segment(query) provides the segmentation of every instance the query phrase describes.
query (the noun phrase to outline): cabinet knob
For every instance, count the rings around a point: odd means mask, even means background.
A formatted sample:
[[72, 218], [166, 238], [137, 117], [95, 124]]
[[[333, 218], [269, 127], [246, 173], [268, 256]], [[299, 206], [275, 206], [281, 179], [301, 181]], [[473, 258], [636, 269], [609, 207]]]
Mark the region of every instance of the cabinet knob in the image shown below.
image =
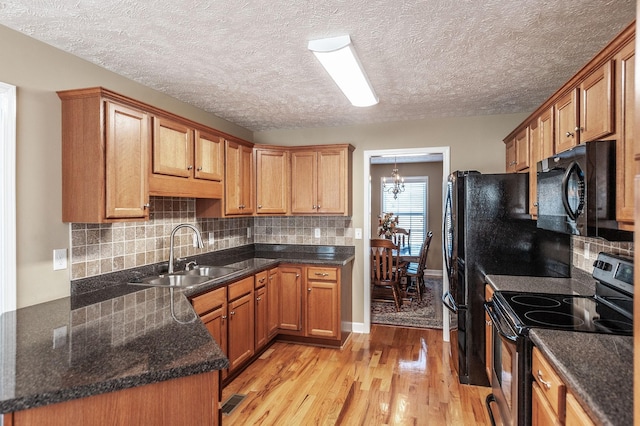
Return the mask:
[[198, 167], [197, 170], [198, 171], [202, 171], [203, 168], [202, 167]]
[[300, 277], [300, 274], [296, 274], [296, 278]]
[[312, 208], [315, 210], [317, 208], [316, 204], [315, 206], [314, 204]]
[[533, 206], [537, 207], [539, 205], [537, 204], [539, 203], [535, 202], [534, 201]]
[[230, 314], [231, 315], [235, 315], [235, 311], [231, 311]]
[[575, 132], [581, 132], [585, 129], [582, 127], [576, 127], [575, 130]]
[[224, 320], [225, 319], [227, 319], [227, 315], [223, 315], [221, 318]]
[[565, 135], [567, 136], [565, 137], [573, 137], [574, 135], [574, 133], [572, 132], [567, 131]]
[[189, 165], [187, 168], [187, 170], [192, 170], [193, 169], [193, 165]]
[[317, 205], [317, 209], [320, 209], [322, 207], [319, 205]]
[[310, 288], [308, 288], [308, 292], [311, 292], [312, 289]]
[[147, 203], [143, 205], [143, 208], [146, 209], [150, 207], [150, 205], [151, 204]]
[[265, 278], [260, 278], [262, 279], [259, 279], [260, 284], [261, 283], [265, 282]]
[[256, 300], [257, 301], [261, 301], [261, 297], [257, 297]]
[[259, 210], [260, 209], [262, 208], [262, 205], [259, 205], [257, 206]]

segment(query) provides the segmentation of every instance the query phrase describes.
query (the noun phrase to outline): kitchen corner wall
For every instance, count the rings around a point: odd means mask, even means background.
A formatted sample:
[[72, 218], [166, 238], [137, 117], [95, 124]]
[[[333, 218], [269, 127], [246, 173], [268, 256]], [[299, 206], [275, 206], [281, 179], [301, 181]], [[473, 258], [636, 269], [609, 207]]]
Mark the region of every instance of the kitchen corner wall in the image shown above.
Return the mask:
[[572, 261], [574, 267], [582, 270], [590, 274], [593, 272], [593, 263], [596, 259], [599, 252], [605, 252], [633, 258], [634, 254], [634, 244], [631, 242], [612, 242], [595, 238], [579, 237], [572, 237], [573, 258]]
[[[324, 245], [353, 245], [353, 231], [350, 218], [340, 217], [246, 217], [242, 218], [198, 219], [195, 215], [195, 199], [160, 197], [152, 197], [150, 201], [150, 220], [146, 222], [132, 222], [108, 224], [86, 224], [74, 223], [71, 227], [71, 280], [167, 261], [169, 257], [169, 236], [176, 225], [183, 223], [193, 224], [201, 230], [205, 248], [193, 248], [192, 231], [188, 229], [178, 231], [174, 243], [175, 257], [184, 257], [236, 247], [254, 243]], [[320, 238], [314, 238], [315, 227], [321, 230]], [[248, 237], [247, 228], [251, 230]]]

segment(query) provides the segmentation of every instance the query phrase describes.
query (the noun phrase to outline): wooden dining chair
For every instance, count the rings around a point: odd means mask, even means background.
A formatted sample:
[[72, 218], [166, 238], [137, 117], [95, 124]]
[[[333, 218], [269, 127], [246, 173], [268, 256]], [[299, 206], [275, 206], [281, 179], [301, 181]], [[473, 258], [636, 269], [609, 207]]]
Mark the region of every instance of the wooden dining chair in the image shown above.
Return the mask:
[[405, 273], [408, 278], [414, 283], [416, 292], [420, 301], [422, 300], [423, 293], [425, 285], [424, 284], [424, 271], [426, 267], [427, 256], [433, 234], [433, 232], [429, 231], [426, 236], [424, 241], [421, 247], [419, 259], [418, 263], [410, 263], [407, 265]]
[[390, 289], [393, 295], [396, 311], [400, 311], [402, 303], [402, 299], [400, 287], [400, 278], [403, 271], [400, 261], [399, 248], [391, 240], [383, 239], [371, 239], [371, 285], [372, 296], [375, 286]]
[[396, 245], [400, 247], [400, 246], [404, 247], [408, 243], [410, 243], [410, 229], [408, 230], [404, 228], [395, 227], [393, 230], [392, 237], [393, 241]]

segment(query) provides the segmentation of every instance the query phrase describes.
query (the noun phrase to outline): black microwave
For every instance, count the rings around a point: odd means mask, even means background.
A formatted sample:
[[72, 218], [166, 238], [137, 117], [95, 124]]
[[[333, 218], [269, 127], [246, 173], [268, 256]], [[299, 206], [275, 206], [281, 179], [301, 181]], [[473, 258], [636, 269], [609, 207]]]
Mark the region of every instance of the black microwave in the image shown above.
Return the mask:
[[537, 163], [537, 224], [538, 228], [569, 234], [591, 237], [599, 237], [614, 241], [633, 241], [633, 232], [619, 230], [616, 218], [616, 190], [615, 141], [592, 141], [580, 145]]

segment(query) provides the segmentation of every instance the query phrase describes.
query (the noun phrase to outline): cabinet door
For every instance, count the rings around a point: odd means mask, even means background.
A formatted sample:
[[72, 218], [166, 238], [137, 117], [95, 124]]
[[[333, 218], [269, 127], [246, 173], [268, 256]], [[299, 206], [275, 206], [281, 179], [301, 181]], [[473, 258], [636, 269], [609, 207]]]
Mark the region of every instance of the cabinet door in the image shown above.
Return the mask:
[[540, 124], [540, 120], [536, 118], [529, 126], [529, 148], [530, 156], [529, 179], [529, 212], [533, 218], [537, 217], [537, 161], [541, 160]]
[[280, 324], [279, 317], [280, 295], [280, 282], [278, 270], [279, 269], [275, 268], [269, 271], [267, 285], [266, 283], [268, 296], [267, 301], [267, 333], [269, 338], [273, 337], [277, 334], [279, 325]]
[[266, 150], [260, 149], [256, 151], [256, 172], [257, 214], [286, 214], [289, 197], [289, 190], [288, 155], [286, 151], [278, 150]]
[[347, 183], [346, 150], [320, 150], [317, 154], [317, 213], [343, 214], [346, 210], [346, 187]]
[[195, 178], [216, 181], [223, 181], [224, 169], [223, 165], [224, 159], [224, 138], [196, 130], [194, 135], [195, 157]]
[[635, 44], [633, 41], [626, 45], [616, 57], [616, 79], [620, 97], [620, 111], [617, 115], [618, 123], [618, 135], [616, 147], [617, 174], [616, 179], [616, 219], [633, 230], [632, 225], [634, 221], [634, 150], [635, 102], [634, 98], [635, 90]]
[[255, 180], [254, 165], [253, 148], [241, 145], [240, 150], [240, 158], [241, 164], [240, 163], [241, 178], [241, 194], [242, 214], [253, 214], [255, 209], [254, 208], [255, 192], [254, 194]]
[[[485, 311], [485, 367], [490, 384], [492, 380], [493, 352], [493, 326], [490, 319], [489, 315]], [[494, 292], [493, 289], [490, 285], [486, 284], [485, 287], [485, 301], [487, 302], [491, 301]]]
[[263, 347], [268, 342], [268, 295], [266, 286], [263, 286], [255, 290], [255, 347], [256, 351]]
[[[553, 107], [551, 107], [541, 114], [538, 121], [539, 125], [539, 145], [538, 158], [536, 162], [554, 155], [554, 120]], [[536, 166], [534, 163], [531, 163], [532, 168]]]
[[316, 152], [312, 151], [291, 152], [291, 212], [295, 214], [316, 213], [317, 184]]
[[580, 90], [581, 95], [580, 112], [580, 143], [600, 139], [614, 132], [613, 110], [612, 61], [609, 61], [589, 76], [581, 83]]
[[560, 98], [558, 100], [554, 106], [556, 119], [555, 122], [556, 127], [555, 146], [555, 153], [559, 153], [567, 150], [577, 145], [580, 141], [580, 135], [577, 130], [578, 118], [578, 88], [572, 90]]
[[595, 425], [595, 424], [571, 392], [568, 392], [566, 398], [566, 411], [565, 426], [591, 426]]
[[517, 163], [516, 156], [516, 149], [515, 138], [505, 143], [505, 152], [506, 160], [505, 169], [506, 173], [513, 173], [517, 170], [515, 167]]
[[254, 352], [255, 327], [253, 291], [234, 300], [229, 302], [228, 307], [229, 312], [228, 331], [229, 332], [228, 345], [229, 371], [232, 371], [252, 356]]
[[[227, 305], [226, 302], [216, 309], [201, 316], [202, 321], [209, 332], [225, 354], [228, 354], [227, 339]], [[222, 373], [222, 377], [225, 378], [227, 374], [226, 368]]]
[[189, 178], [192, 174], [193, 166], [193, 130], [187, 126], [168, 119], [158, 117], [154, 117], [153, 154], [153, 173]]
[[329, 282], [323, 281], [307, 280], [307, 309], [306, 326], [307, 336], [327, 338], [338, 338], [340, 331], [339, 291], [337, 282]]
[[528, 128], [524, 128], [516, 135], [515, 139], [516, 159], [516, 163], [515, 167], [516, 171], [520, 171], [529, 168], [529, 135]]
[[240, 151], [241, 145], [234, 142], [228, 141], [226, 143], [225, 158], [225, 193], [224, 197], [225, 201], [225, 214], [242, 214], [241, 203], [241, 171], [240, 167], [241, 163], [241, 153]]
[[540, 387], [537, 382], [533, 382], [532, 387], [532, 426], [558, 426], [562, 425], [556, 414], [542, 392]]
[[297, 267], [279, 267], [280, 283], [280, 290], [279, 294], [280, 298], [279, 309], [280, 307], [279, 318], [280, 322], [279, 329], [283, 330], [298, 331], [302, 331], [302, 295], [301, 286], [302, 284], [301, 269]]
[[105, 187], [106, 205], [106, 218], [144, 218], [148, 216], [148, 172], [147, 167], [148, 149], [150, 141], [149, 124], [149, 119], [146, 113], [111, 102], [106, 100], [106, 183]]

